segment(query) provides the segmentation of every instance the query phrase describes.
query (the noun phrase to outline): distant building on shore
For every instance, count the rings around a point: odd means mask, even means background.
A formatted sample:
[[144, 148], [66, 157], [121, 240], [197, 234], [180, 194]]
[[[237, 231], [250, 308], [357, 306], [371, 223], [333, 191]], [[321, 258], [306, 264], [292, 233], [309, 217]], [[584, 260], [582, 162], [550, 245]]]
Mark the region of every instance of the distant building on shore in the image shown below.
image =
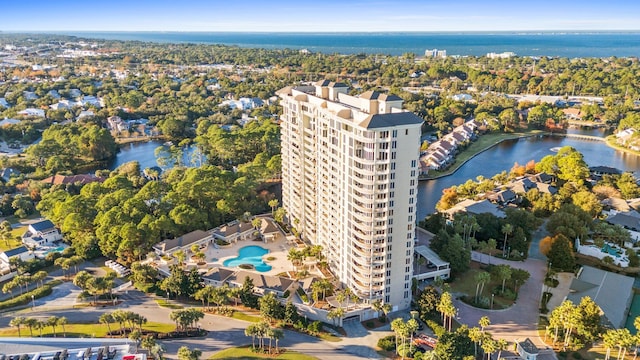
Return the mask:
[[507, 52], [497, 53], [491, 52], [486, 54], [486, 56], [491, 59], [496, 59], [498, 58], [505, 59], [513, 57], [514, 57], [517, 55], [513, 52]]
[[446, 58], [447, 56], [446, 50], [432, 49], [429, 49], [425, 50], [425, 57], [440, 58]]

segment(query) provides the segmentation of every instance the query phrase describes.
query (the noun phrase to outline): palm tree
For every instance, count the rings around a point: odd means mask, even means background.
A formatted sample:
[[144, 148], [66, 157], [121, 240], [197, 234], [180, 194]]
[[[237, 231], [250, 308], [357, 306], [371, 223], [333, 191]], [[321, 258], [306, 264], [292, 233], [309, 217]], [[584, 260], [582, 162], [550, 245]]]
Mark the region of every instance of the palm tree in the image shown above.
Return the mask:
[[271, 207], [272, 211], [272, 216], [274, 216], [275, 208], [277, 208], [279, 204], [279, 201], [277, 199], [273, 199], [269, 201], [268, 204]]
[[[507, 237], [513, 233], [513, 226], [510, 224], [506, 224], [502, 226], [502, 233], [505, 235], [503, 247], [503, 258], [505, 255], [506, 250], [507, 252]], [[509, 255], [508, 253], [507, 256]]]
[[56, 316], [51, 316], [47, 319], [46, 324], [52, 327], [52, 330], [55, 338], [56, 336], [57, 338], [56, 327], [58, 323], [58, 317]]
[[479, 322], [478, 322], [481, 328], [481, 332], [484, 333], [484, 329], [490, 325], [491, 323], [491, 322], [488, 316], [482, 316], [479, 320]]
[[338, 322], [341, 322], [341, 318], [344, 316], [345, 312], [345, 310], [341, 307], [337, 308], [335, 308], [328, 312], [327, 317], [327, 319], [332, 320], [334, 320], [334, 324], [335, 326], [336, 324], [336, 319], [338, 319]]
[[14, 318], [10, 321], [10, 326], [14, 326], [17, 327], [18, 331], [19, 337], [21, 337], [21, 326], [26, 323], [25, 322], [26, 319], [23, 317], [19, 316]]
[[504, 339], [498, 339], [497, 343], [498, 357], [497, 359], [500, 360], [502, 351], [506, 350], [508, 345], [507, 341]]
[[30, 332], [30, 336], [33, 337], [33, 333], [32, 331], [34, 327], [37, 327], [38, 320], [34, 318], [26, 318], [24, 322], [25, 325], [29, 328]]
[[479, 298], [482, 294], [483, 290], [485, 284], [490, 281], [491, 277], [489, 273], [484, 271], [483, 271], [476, 273], [475, 279], [477, 284], [476, 287], [476, 291], [475, 300], [477, 304]]
[[477, 346], [483, 336], [483, 332], [477, 327], [473, 327], [469, 329], [469, 338], [474, 344], [474, 355], [476, 359], [477, 357]]
[[637, 335], [640, 335], [640, 316], [639, 316], [634, 319], [634, 326], [637, 331], [635, 341], [636, 339], [636, 348], [634, 352], [634, 360], [636, 360], [638, 351], [638, 342], [640, 341], [640, 337]]
[[108, 330], [108, 334], [111, 334], [110, 323], [114, 321], [114, 318], [112, 314], [110, 313], [103, 313], [99, 318], [99, 322], [107, 325]]
[[66, 330], [65, 326], [68, 322], [66, 317], [62, 316], [63, 317], [59, 317], [58, 320], [57, 324], [61, 326], [62, 326], [64, 335], [65, 338], [66, 336]]
[[245, 332], [245, 336], [251, 336], [252, 338], [252, 349], [255, 349], [255, 339], [258, 334], [257, 324], [252, 324], [245, 328], [244, 334]]
[[494, 339], [489, 336], [482, 340], [482, 344], [481, 346], [485, 354], [487, 354], [487, 360], [491, 360], [491, 354], [493, 354], [497, 349], [497, 343]]
[[278, 347], [278, 342], [284, 337], [284, 333], [283, 330], [275, 328], [276, 329], [272, 329], [271, 335], [274, 339], [275, 340], [276, 352], [277, 353], [279, 352]]

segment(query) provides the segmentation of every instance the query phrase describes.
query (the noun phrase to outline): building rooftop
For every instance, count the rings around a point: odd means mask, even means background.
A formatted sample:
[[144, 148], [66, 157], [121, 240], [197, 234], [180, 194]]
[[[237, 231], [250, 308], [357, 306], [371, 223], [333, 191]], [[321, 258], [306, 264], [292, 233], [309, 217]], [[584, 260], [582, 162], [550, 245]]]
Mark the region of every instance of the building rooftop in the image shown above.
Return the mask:
[[30, 251], [24, 246], [20, 246], [20, 247], [8, 250], [3, 253], [7, 256], [7, 258], [11, 258], [11, 257]]
[[42, 359], [53, 359], [57, 354], [61, 360], [63, 355], [66, 356], [66, 360], [92, 360], [97, 359], [98, 352], [102, 350], [104, 352], [104, 359], [107, 359], [107, 351], [113, 355], [112, 360], [122, 360], [124, 356], [131, 351], [130, 346], [133, 343], [127, 339], [92, 338], [83, 339], [77, 338], [73, 339], [69, 338], [29, 338], [8, 338], [0, 338], [0, 354], [4, 354], [6, 357], [27, 354], [32, 360], [37, 354]]
[[588, 296], [599, 306], [608, 320], [614, 327], [619, 328], [624, 327], [630, 302], [633, 295], [632, 289], [634, 282], [634, 278], [602, 270], [588, 266], [583, 266], [578, 275], [572, 282], [570, 288], [570, 293], [566, 298], [575, 304], [579, 304], [582, 298]]
[[426, 246], [424, 245], [419, 245], [414, 248], [414, 252], [417, 253], [429, 261], [429, 262], [438, 267], [449, 265], [449, 263], [443, 260], [432, 250]]
[[398, 112], [396, 113], [389, 113], [369, 115], [366, 119], [359, 124], [361, 126], [369, 129], [391, 127], [395, 126], [410, 125], [422, 124], [425, 120], [411, 112]]
[[165, 240], [155, 245], [154, 248], [162, 251], [167, 252], [173, 250], [173, 249], [187, 246], [200, 240], [202, 240], [210, 236], [207, 232], [200, 230], [196, 230], [180, 237], [172, 239]]
[[44, 232], [51, 229], [55, 228], [55, 225], [49, 220], [45, 220], [30, 224], [30, 227], [34, 229], [37, 232]]

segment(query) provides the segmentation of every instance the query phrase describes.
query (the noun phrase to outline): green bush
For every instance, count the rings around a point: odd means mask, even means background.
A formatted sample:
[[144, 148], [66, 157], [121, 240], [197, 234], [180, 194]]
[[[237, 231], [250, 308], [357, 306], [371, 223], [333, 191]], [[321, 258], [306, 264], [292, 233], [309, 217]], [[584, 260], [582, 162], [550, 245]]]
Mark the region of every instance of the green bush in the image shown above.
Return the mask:
[[395, 335], [389, 335], [378, 340], [377, 346], [383, 350], [386, 351], [391, 351], [395, 350]]
[[505, 289], [505, 290], [502, 294], [502, 295], [505, 299], [512, 300], [516, 300], [517, 294], [513, 291], [510, 289]]
[[446, 329], [445, 328], [434, 321], [432, 320], [427, 320], [426, 323], [427, 326], [433, 331], [437, 338], [438, 337], [439, 337], [446, 332]]
[[52, 288], [62, 283], [63, 282], [59, 280], [55, 280], [45, 284], [41, 287], [2, 302], [0, 302], [0, 310], [11, 308], [16, 306], [25, 305], [29, 304], [32, 300], [32, 295], [34, 299], [38, 299], [50, 295], [52, 292]]

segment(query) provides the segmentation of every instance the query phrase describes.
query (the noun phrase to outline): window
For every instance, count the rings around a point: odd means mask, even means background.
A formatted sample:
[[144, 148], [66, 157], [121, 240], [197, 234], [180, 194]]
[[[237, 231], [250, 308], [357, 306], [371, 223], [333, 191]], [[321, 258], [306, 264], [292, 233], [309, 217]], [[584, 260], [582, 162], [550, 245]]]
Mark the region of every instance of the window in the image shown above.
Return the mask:
[[411, 180], [410, 182], [410, 186], [412, 187], [415, 186], [415, 180]]
[[413, 238], [413, 234], [412, 233], [408, 233], [407, 235], [407, 239], [412, 239]]
[[386, 285], [390, 285], [391, 283], [391, 279], [387, 279], [386, 281]]
[[389, 202], [389, 207], [393, 207], [394, 205], [394, 201], [392, 200], [390, 201]]
[[391, 159], [394, 160], [396, 159], [396, 153], [395, 151], [391, 153]]
[[388, 219], [388, 225], [393, 225], [393, 219]]
[[410, 198], [409, 199], [409, 204], [413, 204], [414, 200], [414, 198], [412, 197]]
[[387, 247], [387, 251], [392, 251], [392, 245], [388, 245]]
[[408, 221], [411, 222], [413, 221], [413, 216], [409, 215], [411, 216], [408, 216]]
[[411, 170], [411, 175], [413, 178], [416, 174], [416, 171], [415, 170]]
[[396, 149], [397, 147], [397, 143], [396, 141], [392, 141], [392, 149]]
[[410, 190], [409, 194], [412, 195], [416, 194], [415, 193], [415, 189], [410, 189]]
[[413, 206], [410, 206], [409, 209], [409, 213], [413, 213], [414, 209]]
[[415, 167], [417, 166], [417, 162], [416, 160], [412, 160], [411, 165], [411, 167]]
[[409, 288], [409, 284], [407, 283], [405, 283], [404, 286], [405, 289], [408, 289]]
[[389, 277], [391, 276], [391, 270], [387, 270], [386, 272], [386, 276]]
[[408, 266], [411, 262], [411, 259], [409, 258], [406, 259], [406, 263]]
[[391, 191], [389, 194], [389, 198], [394, 198], [394, 191]]
[[391, 173], [390, 178], [392, 180], [396, 179], [395, 178], [395, 173]]
[[395, 163], [391, 163], [391, 170], [395, 170]]
[[409, 291], [404, 291], [404, 298], [407, 299], [409, 298]]
[[387, 295], [385, 297], [385, 303], [389, 303], [390, 301], [390, 297], [391, 296]]
[[405, 272], [408, 272], [406, 273], [410, 272], [410, 267], [406, 267], [405, 270]]
[[408, 129], [405, 129], [405, 135], [408, 135]]
[[394, 189], [395, 187], [395, 183], [393, 182], [391, 182], [389, 186], [390, 189]]
[[380, 132], [380, 138], [385, 138], [389, 137], [389, 131], [384, 131]]
[[394, 135], [392, 135], [394, 138], [397, 137], [397, 130], [393, 130], [392, 133]]

